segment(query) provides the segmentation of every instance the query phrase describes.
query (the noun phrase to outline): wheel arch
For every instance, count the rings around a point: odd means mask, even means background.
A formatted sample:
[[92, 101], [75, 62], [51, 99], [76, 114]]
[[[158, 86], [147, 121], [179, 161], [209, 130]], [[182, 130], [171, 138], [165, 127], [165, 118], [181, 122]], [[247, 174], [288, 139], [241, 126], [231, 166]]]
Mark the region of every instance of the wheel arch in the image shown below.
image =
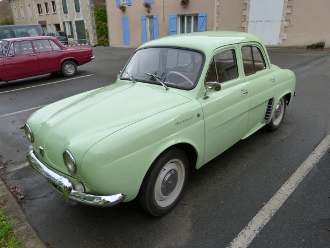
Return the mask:
[[77, 67], [78, 65], [79, 67], [79, 64], [77, 60], [73, 58], [66, 58], [62, 60], [61, 65], [62, 67], [63, 63], [64, 63], [68, 61], [71, 61], [75, 63]]

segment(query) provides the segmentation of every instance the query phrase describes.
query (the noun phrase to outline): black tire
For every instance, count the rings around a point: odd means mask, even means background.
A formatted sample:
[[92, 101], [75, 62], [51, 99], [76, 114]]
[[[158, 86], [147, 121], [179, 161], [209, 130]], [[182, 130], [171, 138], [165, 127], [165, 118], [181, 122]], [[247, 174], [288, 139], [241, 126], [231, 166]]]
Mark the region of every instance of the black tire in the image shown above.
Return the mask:
[[285, 97], [282, 97], [277, 103], [275, 107], [275, 110], [272, 118], [268, 125], [268, 129], [271, 131], [274, 131], [278, 129], [281, 125], [283, 121], [285, 113], [286, 107], [286, 101]]
[[61, 69], [62, 74], [66, 77], [71, 77], [75, 75], [76, 75], [77, 71], [77, 66], [75, 62], [73, 61], [70, 60], [63, 62]]
[[145, 177], [140, 190], [138, 198], [141, 207], [149, 214], [157, 217], [165, 215], [173, 209], [179, 202], [186, 185], [189, 172], [187, 155], [181, 150], [177, 149], [173, 149], [163, 154], [153, 163]]

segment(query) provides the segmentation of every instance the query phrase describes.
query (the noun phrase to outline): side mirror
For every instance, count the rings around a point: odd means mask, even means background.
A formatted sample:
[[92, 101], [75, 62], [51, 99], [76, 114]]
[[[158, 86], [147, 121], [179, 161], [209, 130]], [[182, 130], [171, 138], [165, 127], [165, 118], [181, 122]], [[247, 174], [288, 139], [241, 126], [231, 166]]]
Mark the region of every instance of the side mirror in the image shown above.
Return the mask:
[[203, 98], [203, 99], [207, 99], [210, 97], [206, 95], [208, 94], [207, 93], [212, 90], [212, 89], [216, 91], [220, 91], [221, 89], [221, 84], [217, 82], [207, 82], [205, 83], [206, 89], [205, 94]]

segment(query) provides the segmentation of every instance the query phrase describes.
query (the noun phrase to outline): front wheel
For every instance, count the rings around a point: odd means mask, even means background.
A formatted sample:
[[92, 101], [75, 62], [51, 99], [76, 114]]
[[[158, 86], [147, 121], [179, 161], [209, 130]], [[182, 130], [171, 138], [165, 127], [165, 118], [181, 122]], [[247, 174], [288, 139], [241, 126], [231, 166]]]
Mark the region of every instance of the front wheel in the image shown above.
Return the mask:
[[65, 61], [62, 65], [62, 67], [61, 71], [63, 75], [67, 77], [71, 77], [75, 75], [77, 72], [77, 66], [75, 62], [70, 60], [67, 60], [69, 61]]
[[188, 166], [188, 160], [186, 154], [182, 151], [178, 149], [173, 149], [164, 154], [154, 162], [146, 175], [141, 187], [138, 199], [141, 207], [148, 213], [154, 216], [163, 216], [173, 209], [178, 203], [182, 195], [184, 189], [186, 185], [189, 171]]
[[270, 131], [274, 131], [278, 129], [280, 126], [284, 118], [286, 108], [286, 104], [285, 97], [282, 97], [278, 102], [275, 107], [275, 110], [272, 118], [268, 125], [268, 127]]

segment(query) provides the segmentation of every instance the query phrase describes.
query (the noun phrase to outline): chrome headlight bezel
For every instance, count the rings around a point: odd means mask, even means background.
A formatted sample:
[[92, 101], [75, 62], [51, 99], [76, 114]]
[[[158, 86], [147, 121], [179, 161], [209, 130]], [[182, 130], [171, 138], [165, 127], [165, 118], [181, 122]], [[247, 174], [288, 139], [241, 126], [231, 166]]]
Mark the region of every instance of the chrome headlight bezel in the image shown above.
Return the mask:
[[68, 171], [71, 175], [75, 175], [77, 171], [77, 168], [75, 160], [71, 153], [67, 150], [66, 149], [63, 153], [63, 157], [64, 163]]
[[34, 137], [31, 127], [26, 123], [24, 127], [25, 133], [28, 140], [32, 143], [34, 142]]

